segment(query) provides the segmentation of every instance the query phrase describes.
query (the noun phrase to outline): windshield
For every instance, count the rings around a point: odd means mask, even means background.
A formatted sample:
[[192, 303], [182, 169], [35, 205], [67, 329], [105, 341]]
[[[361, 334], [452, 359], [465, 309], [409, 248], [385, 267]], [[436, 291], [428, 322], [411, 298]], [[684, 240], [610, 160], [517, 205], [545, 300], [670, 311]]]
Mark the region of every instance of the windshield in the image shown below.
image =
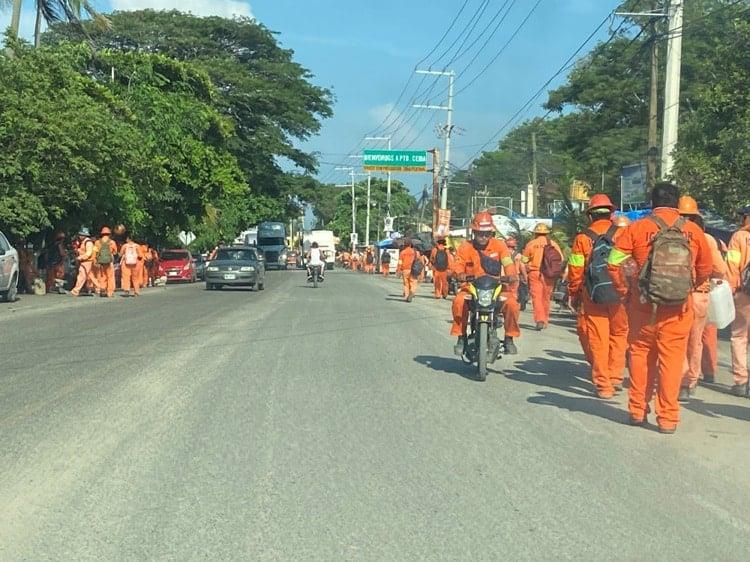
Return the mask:
[[218, 251], [216, 258], [216, 260], [225, 261], [257, 261], [256, 253], [250, 249], [223, 249]]
[[282, 237], [258, 237], [258, 245], [263, 246], [281, 246], [285, 245], [285, 239]]
[[171, 261], [188, 260], [188, 252], [170, 251], [166, 251], [162, 253], [161, 258], [162, 261]]

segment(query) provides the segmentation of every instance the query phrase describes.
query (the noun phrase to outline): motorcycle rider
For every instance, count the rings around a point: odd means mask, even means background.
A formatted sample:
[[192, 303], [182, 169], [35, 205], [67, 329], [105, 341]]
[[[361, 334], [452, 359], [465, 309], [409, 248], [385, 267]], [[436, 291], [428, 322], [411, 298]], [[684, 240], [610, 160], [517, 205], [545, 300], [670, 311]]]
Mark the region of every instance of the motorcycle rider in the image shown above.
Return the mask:
[[[462, 283], [469, 277], [477, 278], [487, 274], [497, 278], [504, 274], [503, 282], [512, 285], [518, 282], [516, 267], [511, 252], [504, 241], [494, 238], [495, 228], [491, 215], [487, 212], [476, 213], [471, 225], [472, 240], [463, 242], [456, 252], [456, 258], [453, 264], [453, 272]], [[452, 305], [453, 321], [450, 334], [459, 337], [453, 352], [459, 356], [463, 355], [468, 321], [469, 307], [466, 298], [469, 293], [466, 283], [464, 283], [455, 298]], [[516, 354], [517, 350], [513, 338], [520, 336], [519, 317], [521, 312], [514, 292], [504, 294], [507, 299], [503, 305], [505, 336], [504, 340], [505, 354]]]
[[308, 281], [312, 281], [313, 277], [313, 268], [317, 266], [319, 269], [319, 279], [323, 279], [323, 273], [325, 265], [321, 251], [317, 242], [313, 242], [310, 250], [307, 254], [306, 257]]

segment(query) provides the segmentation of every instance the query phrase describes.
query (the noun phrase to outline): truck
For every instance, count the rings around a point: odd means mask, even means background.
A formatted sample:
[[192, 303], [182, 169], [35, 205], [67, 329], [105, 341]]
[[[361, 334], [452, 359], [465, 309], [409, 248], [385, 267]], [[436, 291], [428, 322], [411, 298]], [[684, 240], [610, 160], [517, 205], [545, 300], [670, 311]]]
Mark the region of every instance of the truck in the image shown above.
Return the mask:
[[287, 269], [287, 259], [289, 251], [286, 244], [286, 231], [285, 224], [281, 222], [263, 222], [258, 225], [257, 234], [257, 248], [263, 251], [265, 257], [267, 269]]
[[257, 227], [243, 231], [235, 240], [235, 243], [239, 245], [256, 246], [257, 244], [257, 235], [258, 231]]
[[310, 249], [313, 242], [317, 242], [320, 249], [324, 252], [327, 270], [332, 270], [334, 267], [336, 252], [336, 244], [340, 241], [331, 230], [312, 230], [304, 233], [303, 238], [303, 250], [306, 255]]

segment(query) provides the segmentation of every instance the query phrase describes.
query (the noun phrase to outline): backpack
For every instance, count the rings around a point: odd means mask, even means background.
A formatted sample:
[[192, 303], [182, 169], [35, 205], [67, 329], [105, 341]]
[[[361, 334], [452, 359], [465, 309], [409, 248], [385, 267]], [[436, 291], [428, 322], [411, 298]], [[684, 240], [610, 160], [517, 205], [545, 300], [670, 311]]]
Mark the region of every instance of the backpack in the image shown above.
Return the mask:
[[448, 257], [446, 249], [438, 249], [435, 255], [434, 262], [434, 268], [436, 271], [443, 272], [448, 269]]
[[390, 252], [386, 251], [385, 250], [382, 254], [381, 259], [381, 263], [384, 264], [390, 264], [391, 260], [391, 256]]
[[101, 242], [97, 255], [96, 260], [97, 265], [109, 265], [113, 263], [113, 257], [109, 241], [105, 242]]
[[562, 273], [562, 256], [552, 244], [549, 240], [543, 248], [543, 253], [540, 268], [540, 272], [545, 278], [552, 279], [558, 278]]
[[686, 302], [692, 290], [692, 255], [689, 241], [682, 230], [686, 222], [685, 217], [681, 217], [670, 227], [659, 217], [651, 214], [648, 218], [658, 225], [659, 230], [651, 241], [651, 245], [647, 259], [639, 275], [638, 284], [642, 298], [655, 306], [660, 305], [680, 305]]
[[584, 283], [592, 302], [599, 304], [610, 304], [619, 302], [620, 298], [614, 287], [607, 265], [609, 255], [614, 245], [613, 239], [618, 227], [613, 224], [604, 234], [598, 235], [588, 228], [584, 233], [591, 239], [593, 245], [592, 250], [586, 265]]
[[417, 278], [421, 275], [424, 270], [424, 265], [418, 254], [415, 257], [410, 270], [410, 274], [412, 278]]
[[369, 265], [373, 264], [374, 260], [373, 254], [369, 253], [366, 256], [365, 261], [367, 265]]
[[135, 266], [138, 262], [138, 249], [136, 245], [132, 244], [126, 244], [124, 248], [124, 260], [125, 264], [129, 266]]

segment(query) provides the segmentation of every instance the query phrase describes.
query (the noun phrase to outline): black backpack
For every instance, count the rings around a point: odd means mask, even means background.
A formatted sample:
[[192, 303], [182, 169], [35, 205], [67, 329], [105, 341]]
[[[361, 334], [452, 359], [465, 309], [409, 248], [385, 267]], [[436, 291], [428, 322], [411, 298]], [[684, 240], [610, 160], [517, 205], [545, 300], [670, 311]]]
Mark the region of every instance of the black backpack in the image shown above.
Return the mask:
[[438, 249], [435, 256], [434, 263], [434, 269], [439, 272], [445, 272], [448, 268], [448, 257], [446, 249]]
[[585, 276], [584, 280], [586, 289], [592, 301], [598, 304], [611, 304], [619, 302], [620, 298], [615, 288], [607, 267], [608, 257], [614, 245], [613, 239], [618, 227], [613, 224], [604, 234], [598, 235], [589, 228], [583, 233], [592, 240], [592, 250], [585, 268]]
[[424, 269], [424, 265], [419, 254], [416, 254], [410, 270], [410, 274], [412, 278], [418, 278], [422, 273]]
[[384, 264], [390, 264], [391, 260], [391, 256], [390, 252], [386, 251], [385, 250], [382, 254], [381, 259], [381, 263]]

